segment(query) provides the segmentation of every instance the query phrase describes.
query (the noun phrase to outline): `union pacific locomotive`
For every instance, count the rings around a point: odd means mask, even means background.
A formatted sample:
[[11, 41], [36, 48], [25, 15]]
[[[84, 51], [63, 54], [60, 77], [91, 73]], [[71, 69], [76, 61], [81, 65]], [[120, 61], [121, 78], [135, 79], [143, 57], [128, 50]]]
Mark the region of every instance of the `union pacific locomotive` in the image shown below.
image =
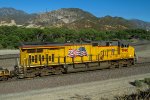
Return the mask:
[[42, 76], [53, 74], [57, 74], [66, 73], [70, 71], [74, 71], [83, 70], [83, 71], [88, 70], [98, 69], [107, 68], [112, 68], [126, 66], [130, 66], [134, 64], [135, 62], [135, 52], [134, 48], [127, 43], [122, 42], [122, 41], [115, 40], [113, 41], [98, 42], [84, 43], [35, 43], [29, 44], [31, 43], [25, 43], [20, 46], [20, 60], [19, 58], [18, 63], [14, 68], [14, 74], [20, 78]]

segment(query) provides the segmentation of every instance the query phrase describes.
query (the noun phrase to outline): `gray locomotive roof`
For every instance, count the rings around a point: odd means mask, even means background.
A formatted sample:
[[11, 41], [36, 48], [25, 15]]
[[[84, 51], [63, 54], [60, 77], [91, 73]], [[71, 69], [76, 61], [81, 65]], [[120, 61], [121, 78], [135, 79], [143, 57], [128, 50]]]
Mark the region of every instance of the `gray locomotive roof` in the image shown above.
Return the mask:
[[24, 42], [26, 43], [21, 43], [20, 47], [21, 46], [62, 46], [67, 45], [80, 44], [92, 44], [90, 43], [65, 43], [51, 42], [30, 42], [32, 43], [28, 42]]
[[21, 43], [20, 47], [21, 46], [58, 46], [71, 45], [75, 45], [73, 44], [78, 45], [85, 44], [89, 44], [89, 45], [93, 43], [98, 43], [98, 45], [102, 45], [102, 46], [106, 45], [106, 42], [110, 42], [112, 46], [113, 45], [118, 45], [118, 42], [125, 44], [126, 44], [128, 43], [124, 41], [114, 40], [112, 41], [97, 41], [87, 42], [89, 43], [85, 42], [79, 42], [81, 43], [77, 42], [79, 43], [75, 42], [62, 43], [54, 42], [25, 42]]

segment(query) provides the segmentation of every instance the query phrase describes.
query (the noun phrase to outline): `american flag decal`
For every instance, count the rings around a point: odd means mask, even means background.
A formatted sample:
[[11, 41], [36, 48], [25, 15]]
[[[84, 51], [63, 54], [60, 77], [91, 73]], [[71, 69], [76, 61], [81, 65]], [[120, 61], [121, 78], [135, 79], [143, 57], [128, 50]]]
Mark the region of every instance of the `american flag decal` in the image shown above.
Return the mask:
[[87, 56], [87, 53], [85, 47], [81, 47], [77, 50], [78, 49], [69, 49], [68, 54], [69, 57], [84, 56]]

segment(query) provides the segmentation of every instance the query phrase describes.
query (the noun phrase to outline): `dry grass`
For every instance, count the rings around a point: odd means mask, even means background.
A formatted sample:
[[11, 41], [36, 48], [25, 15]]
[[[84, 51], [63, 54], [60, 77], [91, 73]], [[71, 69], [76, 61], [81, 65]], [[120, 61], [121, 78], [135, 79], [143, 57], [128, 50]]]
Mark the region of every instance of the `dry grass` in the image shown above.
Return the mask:
[[128, 95], [121, 96], [115, 97], [115, 99], [113, 100], [150, 100], [150, 87], [148, 90], [144, 91], [139, 91], [136, 93], [135, 93]]

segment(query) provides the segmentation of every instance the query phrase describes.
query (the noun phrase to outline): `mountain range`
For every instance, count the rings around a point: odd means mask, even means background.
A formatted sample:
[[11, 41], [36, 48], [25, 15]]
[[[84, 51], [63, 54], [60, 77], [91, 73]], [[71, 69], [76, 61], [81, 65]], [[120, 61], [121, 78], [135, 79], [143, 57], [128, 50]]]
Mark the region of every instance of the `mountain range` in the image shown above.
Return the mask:
[[29, 14], [23, 11], [14, 9], [15, 8], [0, 8], [0, 25], [9, 25], [9, 26], [13, 25], [29, 27], [66, 27], [72, 29], [78, 29], [89, 28], [93, 28], [97, 30], [115, 30], [130, 29], [134, 29], [138, 28], [148, 30], [150, 30], [150, 22], [146, 22], [138, 19], [134, 19], [130, 20], [120, 17], [104, 16], [106, 17], [97, 17], [90, 13], [81, 9], [77, 8], [64, 8], [52, 11], [50, 11], [39, 13]]

